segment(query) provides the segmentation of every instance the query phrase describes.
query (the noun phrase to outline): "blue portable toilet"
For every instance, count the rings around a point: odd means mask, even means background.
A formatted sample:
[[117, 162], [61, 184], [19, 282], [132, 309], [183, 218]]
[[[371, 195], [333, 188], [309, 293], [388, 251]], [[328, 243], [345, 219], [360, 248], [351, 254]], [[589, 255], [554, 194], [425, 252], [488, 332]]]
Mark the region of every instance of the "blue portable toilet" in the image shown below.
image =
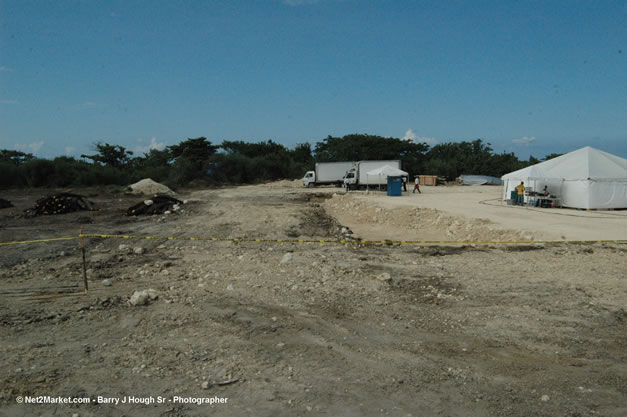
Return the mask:
[[388, 176], [387, 179], [387, 195], [390, 196], [401, 196], [402, 194], [402, 177], [400, 176]]

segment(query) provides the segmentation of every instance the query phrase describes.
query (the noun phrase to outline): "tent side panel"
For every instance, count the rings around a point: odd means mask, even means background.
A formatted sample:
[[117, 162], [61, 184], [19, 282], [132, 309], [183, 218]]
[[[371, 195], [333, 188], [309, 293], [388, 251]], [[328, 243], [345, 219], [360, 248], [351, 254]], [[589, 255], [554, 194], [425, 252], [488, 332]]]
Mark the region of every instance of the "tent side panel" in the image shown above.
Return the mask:
[[590, 181], [590, 208], [604, 209], [619, 208], [627, 208], [627, 181]]
[[584, 209], [591, 208], [589, 200], [590, 186], [590, 181], [586, 180], [574, 180], [568, 181], [568, 180], [563, 183], [560, 197], [562, 207], [579, 208]]

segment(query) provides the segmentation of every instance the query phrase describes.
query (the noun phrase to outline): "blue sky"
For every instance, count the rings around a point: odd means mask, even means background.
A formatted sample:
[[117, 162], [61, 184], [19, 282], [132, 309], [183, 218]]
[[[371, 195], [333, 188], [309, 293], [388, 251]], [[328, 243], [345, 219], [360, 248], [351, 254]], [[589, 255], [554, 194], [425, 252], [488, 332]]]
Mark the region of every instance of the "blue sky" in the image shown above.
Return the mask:
[[251, 141], [271, 139], [289, 146], [352, 133], [414, 138], [431, 144], [479, 138], [491, 143], [496, 152], [513, 151], [521, 158], [566, 152], [589, 145], [627, 158], [626, 71], [627, 10], [624, 1], [389, 1], [347, 0], [163, 1], [26, 1], [0, 0], [0, 148], [24, 150], [43, 157], [86, 154], [97, 140], [121, 145], [138, 153], [176, 143], [187, 138], [205, 136], [216, 144], [225, 139]]

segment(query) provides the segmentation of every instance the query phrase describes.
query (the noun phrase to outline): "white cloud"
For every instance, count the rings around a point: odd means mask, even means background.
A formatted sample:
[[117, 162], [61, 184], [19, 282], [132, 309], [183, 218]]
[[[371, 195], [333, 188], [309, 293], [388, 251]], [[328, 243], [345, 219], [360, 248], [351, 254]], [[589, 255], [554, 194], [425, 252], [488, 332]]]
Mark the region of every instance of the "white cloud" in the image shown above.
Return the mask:
[[40, 142], [36, 142], [29, 144], [15, 144], [14, 146], [16, 150], [24, 152], [32, 153], [36, 153], [41, 149], [45, 142], [43, 141], [38, 141]]
[[[151, 140], [150, 144], [149, 144], [145, 146], [139, 146], [139, 145], [135, 147], [135, 153], [139, 154], [151, 152], [149, 151], [153, 149], [158, 150], [163, 150], [166, 146], [166, 144], [162, 142], [161, 143], [157, 142], [156, 137], [152, 137]], [[143, 143], [145, 139], [140, 138], [136, 140], [138, 141], [137, 142]]]
[[512, 139], [512, 143], [521, 144], [528, 144], [536, 141], [536, 137], [533, 136], [531, 137], [524, 136], [524, 137]]
[[14, 71], [14, 70], [8, 67], [4, 66], [0, 66], [0, 72], [5, 71]]
[[65, 146], [65, 156], [71, 156], [75, 153], [76, 149], [76, 148], [71, 146], [67, 146], [66, 148]]
[[437, 139], [432, 137], [421, 136], [417, 136], [413, 131], [412, 129], [408, 129], [405, 134], [405, 136], [401, 139], [405, 140], [409, 140], [414, 142], [415, 143], [426, 143], [431, 146], [433, 146], [440, 143], [441, 142]]
[[408, 129], [405, 134], [405, 136], [401, 139], [406, 140], [415, 141], [417, 137], [417, 136], [413, 131], [412, 129]]
[[0, 100], [0, 104], [15, 104], [19, 102], [15, 100]]

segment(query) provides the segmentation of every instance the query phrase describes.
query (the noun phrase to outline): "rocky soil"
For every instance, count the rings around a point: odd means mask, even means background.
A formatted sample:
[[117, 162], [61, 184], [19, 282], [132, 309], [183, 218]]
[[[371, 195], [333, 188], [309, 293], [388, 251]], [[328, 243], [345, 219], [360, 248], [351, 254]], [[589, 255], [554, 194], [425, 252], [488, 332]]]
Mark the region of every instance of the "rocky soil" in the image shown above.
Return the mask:
[[[418, 246], [169, 240], [91, 239], [85, 241], [89, 292], [82, 291], [83, 273], [78, 240], [0, 247], [0, 416], [305, 416], [622, 416], [627, 414], [627, 321], [626, 246], [619, 244], [562, 245], [468, 245]], [[16, 218], [34, 196], [17, 192], [7, 196], [17, 206], [0, 211], [0, 241], [70, 235], [82, 226], [85, 232], [180, 237], [234, 237], [338, 239], [357, 235], [339, 221], [342, 211], [352, 210], [350, 197], [331, 197], [336, 189], [302, 190], [289, 181], [277, 184], [178, 193], [188, 203], [176, 214], [127, 219], [123, 212], [137, 197], [94, 192], [91, 198], [102, 210], [31, 219]], [[422, 227], [428, 236], [461, 238], [533, 238], [461, 218], [455, 219], [430, 211], [394, 213], [368, 205], [362, 221], [380, 222], [394, 240], [394, 228]], [[98, 397], [229, 398], [225, 404], [95, 403]], [[90, 397], [90, 405], [17, 404], [17, 397], [40, 395]]]

